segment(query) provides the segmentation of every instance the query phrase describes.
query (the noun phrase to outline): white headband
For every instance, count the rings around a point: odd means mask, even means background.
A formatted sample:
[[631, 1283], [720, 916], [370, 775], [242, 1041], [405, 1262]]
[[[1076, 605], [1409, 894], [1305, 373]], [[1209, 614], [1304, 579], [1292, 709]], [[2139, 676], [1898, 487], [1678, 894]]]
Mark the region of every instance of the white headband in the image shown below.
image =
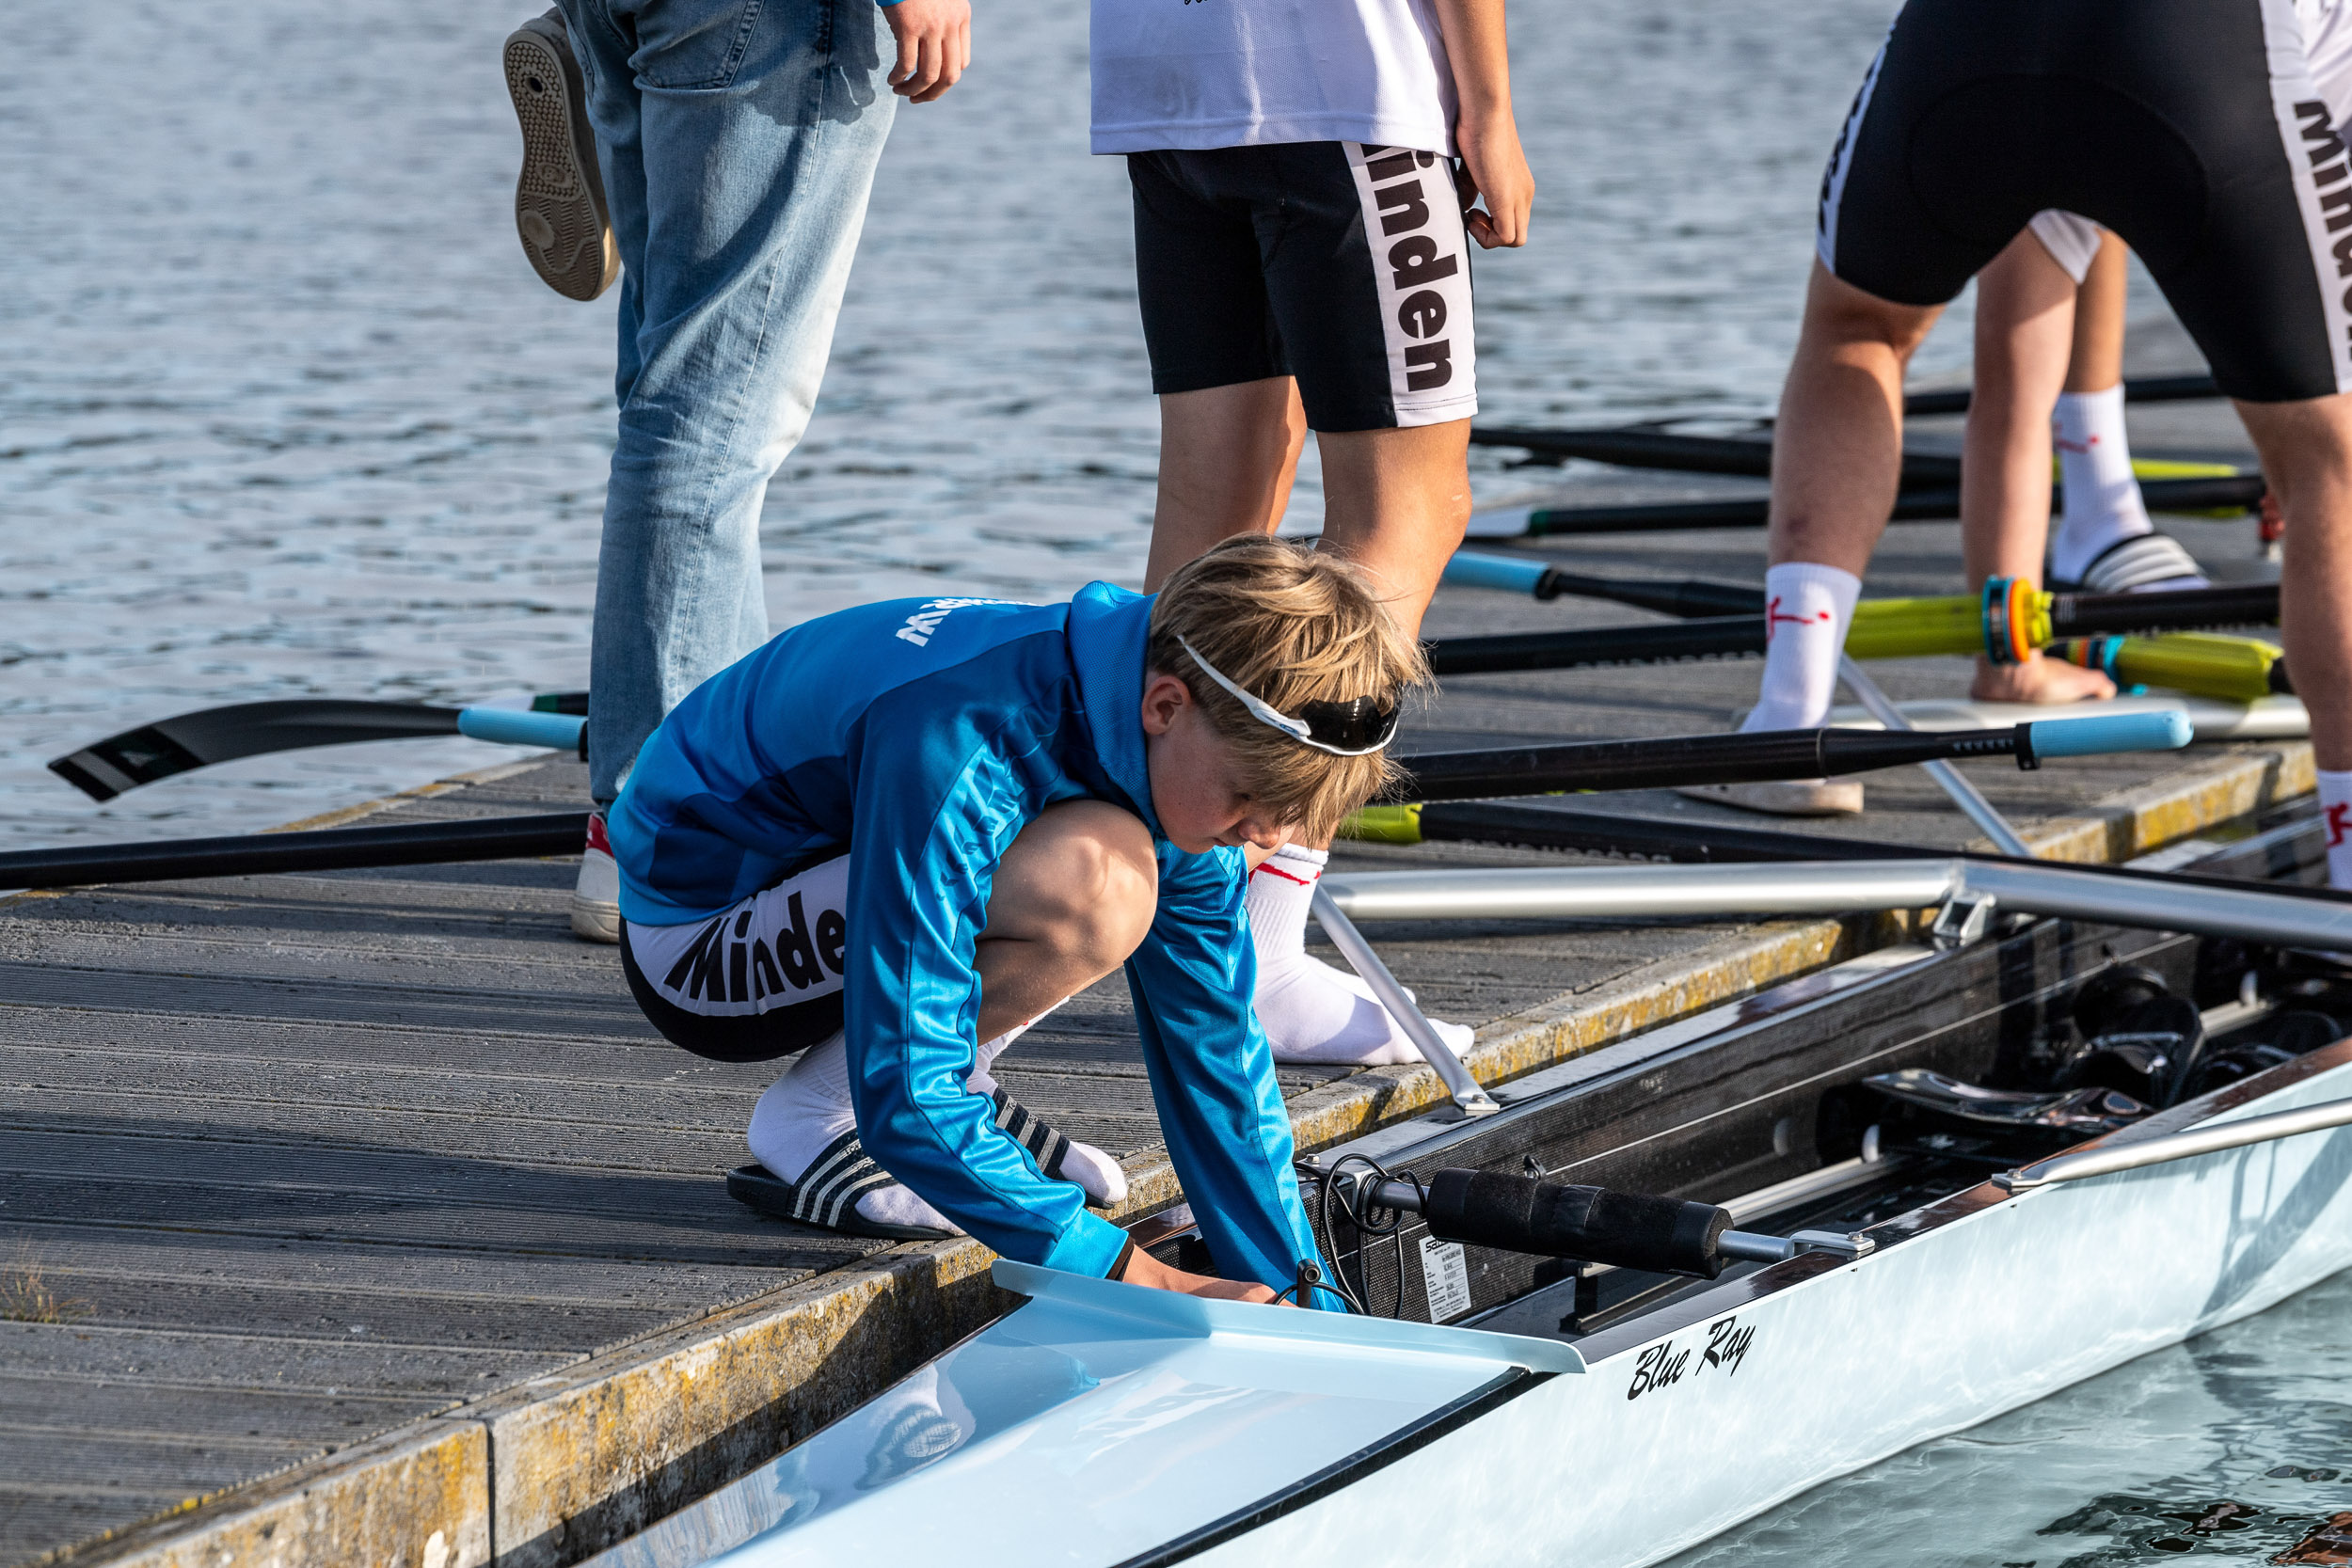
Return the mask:
[[1361, 756], [1384, 751], [1394, 738], [1394, 730], [1375, 745], [1355, 750], [1344, 750], [1314, 737], [1311, 725], [1306, 721], [1284, 715], [1216, 670], [1185, 638], [1178, 634], [1175, 640], [1215, 683], [1241, 702], [1254, 719], [1287, 735], [1303, 745], [1338, 756]]

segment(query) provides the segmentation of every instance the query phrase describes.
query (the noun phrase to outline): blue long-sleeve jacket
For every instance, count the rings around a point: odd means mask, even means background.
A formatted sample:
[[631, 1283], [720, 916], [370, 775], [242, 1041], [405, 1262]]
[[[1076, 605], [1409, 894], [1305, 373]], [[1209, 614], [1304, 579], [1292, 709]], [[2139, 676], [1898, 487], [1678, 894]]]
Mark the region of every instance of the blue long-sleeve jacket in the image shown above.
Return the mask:
[[1243, 917], [1246, 868], [1237, 849], [1189, 856], [1166, 841], [1152, 806], [1139, 710], [1151, 600], [1098, 582], [1066, 604], [1041, 607], [960, 599], [890, 601], [823, 616], [784, 633], [689, 694], [646, 743], [608, 821], [627, 921], [656, 926], [706, 918], [847, 846], [850, 857], [844, 993], [852, 1097], [863, 1141], [875, 1160], [968, 1231], [1009, 1258], [1099, 1276], [1118, 1259], [1124, 1233], [1086, 1210], [1080, 1189], [1043, 1177], [1027, 1152], [994, 1125], [989, 1099], [967, 1091], [980, 994], [974, 956], [998, 858], [1022, 828], [1057, 801], [1092, 797], [1134, 812], [1157, 845], [1160, 902], [1149, 935], [1126, 966], [1155, 1103], [1175, 1167], [1223, 1274], [1283, 1286], [1316, 1251], [1291, 1168], [1293, 1143], [1268, 1046], [1251, 1007], [1255, 959]]

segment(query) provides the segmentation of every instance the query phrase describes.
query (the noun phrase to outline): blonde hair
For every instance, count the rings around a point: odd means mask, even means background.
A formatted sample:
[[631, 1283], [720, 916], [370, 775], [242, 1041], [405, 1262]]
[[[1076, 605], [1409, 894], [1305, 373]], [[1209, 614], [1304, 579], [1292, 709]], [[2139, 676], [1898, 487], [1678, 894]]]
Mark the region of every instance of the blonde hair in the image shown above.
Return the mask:
[[1229, 678], [1284, 715], [1295, 715], [1305, 703], [1365, 698], [1393, 704], [1429, 676], [1419, 646], [1404, 635], [1359, 568], [1340, 559], [1280, 539], [1251, 535], [1226, 540], [1174, 573], [1159, 592], [1150, 625], [1147, 661], [1152, 670], [1182, 678], [1216, 732], [1233, 751], [1244, 787], [1274, 817], [1311, 843], [1328, 837], [1345, 816], [1387, 787], [1402, 771], [1384, 752], [1348, 758], [1316, 750], [1252, 716], [1237, 699], [1205, 676], [1179, 641], [1180, 638]]

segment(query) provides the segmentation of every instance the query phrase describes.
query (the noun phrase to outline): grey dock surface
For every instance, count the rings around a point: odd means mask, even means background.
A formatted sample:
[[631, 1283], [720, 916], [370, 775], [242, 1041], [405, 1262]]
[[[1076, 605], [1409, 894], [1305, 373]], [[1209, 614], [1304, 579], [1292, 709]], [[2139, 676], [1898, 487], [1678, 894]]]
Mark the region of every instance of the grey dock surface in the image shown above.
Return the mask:
[[[1000, 1308], [972, 1243], [885, 1248], [760, 1217], [724, 1194], [754, 1100], [786, 1065], [707, 1063], [665, 1044], [631, 1004], [612, 949], [576, 942], [564, 917], [573, 863], [546, 861], [368, 873], [250, 878], [18, 896], [0, 915], [0, 1562], [460, 1563], [574, 1561], [769, 1456]], [[1379, 926], [1367, 931], [1431, 1013], [1478, 1025], [1481, 1076], [1498, 1079], [1772, 982], [1875, 940], [1867, 921], [1750, 926]], [[2308, 747], [2275, 743], [1968, 771], [2004, 812], [2080, 857], [2124, 858], [2309, 789]], [[1412, 726], [1410, 748], [1723, 729], [1761, 669], [1747, 662], [1457, 679]], [[1014, 1094], [1069, 1132], [1120, 1154], [1138, 1189], [1131, 1213], [1173, 1201], [1121, 982], [1088, 991], [1025, 1038], [997, 1069]], [[1760, 820], [1661, 792], [1580, 800], [1579, 806], [1953, 847], [1972, 832], [1923, 776], [1873, 775], [1867, 816], [1826, 826]], [[1427, 1069], [1284, 1069], [1305, 1145], [1323, 1144], [1434, 1102]], [[1556, 542], [1545, 547], [1586, 571], [1760, 579], [1762, 535], [1734, 531]], [[583, 769], [556, 762], [518, 765], [388, 802], [371, 822], [490, 816], [582, 805]], [[1433, 635], [1650, 620], [1613, 606], [1447, 591], [1430, 619]], [[1961, 576], [1954, 526], [1895, 528], [1870, 578], [1873, 594], [1955, 592]], [[1488, 847], [1353, 847], [1337, 867], [1569, 862], [1577, 857]], [[2158, 411], [2169, 452], [2247, 457], [2217, 404]], [[1530, 476], [1595, 496], [1726, 494], [1733, 484], [1582, 470]], [[2237, 576], [2260, 575], [2250, 524], [2178, 523], [2176, 532]], [[1961, 695], [1968, 666], [1952, 658], [1877, 667], [1897, 698]]]

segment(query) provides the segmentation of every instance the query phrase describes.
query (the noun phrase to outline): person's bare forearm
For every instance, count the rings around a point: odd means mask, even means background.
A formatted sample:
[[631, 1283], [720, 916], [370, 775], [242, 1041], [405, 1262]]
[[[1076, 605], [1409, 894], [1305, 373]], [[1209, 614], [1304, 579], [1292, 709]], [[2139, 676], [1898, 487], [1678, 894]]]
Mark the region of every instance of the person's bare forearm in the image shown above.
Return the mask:
[[1524, 245], [1534, 187], [1517, 134], [1509, 77], [1505, 0], [1435, 0], [1457, 99], [1456, 145], [1473, 193], [1485, 198], [1486, 209], [1466, 214], [1468, 231], [1485, 248]]
[[1513, 114], [1508, 64], [1505, 0], [1435, 0], [1462, 119], [1482, 120]]

